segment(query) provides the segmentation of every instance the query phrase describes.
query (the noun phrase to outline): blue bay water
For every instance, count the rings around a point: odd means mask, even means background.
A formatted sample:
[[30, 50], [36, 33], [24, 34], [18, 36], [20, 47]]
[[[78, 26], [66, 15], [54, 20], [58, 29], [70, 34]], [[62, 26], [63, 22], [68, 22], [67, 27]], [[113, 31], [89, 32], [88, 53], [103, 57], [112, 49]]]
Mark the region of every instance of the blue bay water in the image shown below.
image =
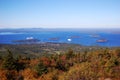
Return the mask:
[[[120, 46], [120, 34], [112, 33], [97, 33], [97, 32], [93, 34], [93, 33], [82, 32], [76, 31], [42, 31], [38, 32], [28, 32], [30, 33], [23, 32], [19, 33], [11, 32], [3, 32], [5, 33], [1, 32], [0, 35], [0, 44], [16, 44], [16, 43], [12, 41], [19, 40], [26, 40], [27, 37], [34, 37], [32, 38], [40, 40], [40, 42], [53, 42], [57, 43], [55, 42], [60, 43], [70, 43], [83, 45], [90, 46], [98, 45], [101, 46]], [[96, 41], [100, 39], [105, 39], [108, 41], [106, 42], [98, 42]], [[94, 35], [98, 35], [100, 37], [94, 37]], [[69, 38], [70, 40], [70, 41], [68, 40]], [[92, 35], [93, 37], [90, 36]]]

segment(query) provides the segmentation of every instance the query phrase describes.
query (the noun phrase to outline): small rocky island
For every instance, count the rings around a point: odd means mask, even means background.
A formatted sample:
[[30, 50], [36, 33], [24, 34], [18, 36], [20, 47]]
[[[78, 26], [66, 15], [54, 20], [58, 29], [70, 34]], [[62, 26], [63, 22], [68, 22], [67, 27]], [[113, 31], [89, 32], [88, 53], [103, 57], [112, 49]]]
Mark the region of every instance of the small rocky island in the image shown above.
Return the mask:
[[100, 43], [104, 42], [108, 42], [108, 40], [106, 39], [100, 39], [96, 41]]

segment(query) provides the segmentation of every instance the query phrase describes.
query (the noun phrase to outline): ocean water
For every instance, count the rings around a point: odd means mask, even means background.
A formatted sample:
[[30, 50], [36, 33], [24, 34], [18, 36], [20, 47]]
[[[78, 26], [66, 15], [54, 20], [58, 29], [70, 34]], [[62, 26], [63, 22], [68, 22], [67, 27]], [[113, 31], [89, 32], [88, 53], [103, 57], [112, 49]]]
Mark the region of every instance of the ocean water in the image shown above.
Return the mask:
[[[74, 31], [59, 31], [61, 30], [55, 31], [46, 31], [48, 30], [42, 31], [36, 31], [38, 32], [33, 31], [25, 32], [27, 31], [23, 31], [19, 32], [21, 31], [18, 32], [14, 30], [15, 31], [2, 31], [1, 29], [0, 36], [0, 44], [21, 44], [18, 42], [14, 42], [17, 41], [22, 40], [33, 39], [41, 40], [40, 41], [36, 43], [47, 42], [62, 43], [70, 43], [83, 45], [88, 46], [97, 46], [95, 45], [102, 46], [120, 46], [120, 35], [119, 33], [107, 32], [96, 32], [98, 31], [94, 32]], [[102, 41], [99, 40], [104, 40]]]

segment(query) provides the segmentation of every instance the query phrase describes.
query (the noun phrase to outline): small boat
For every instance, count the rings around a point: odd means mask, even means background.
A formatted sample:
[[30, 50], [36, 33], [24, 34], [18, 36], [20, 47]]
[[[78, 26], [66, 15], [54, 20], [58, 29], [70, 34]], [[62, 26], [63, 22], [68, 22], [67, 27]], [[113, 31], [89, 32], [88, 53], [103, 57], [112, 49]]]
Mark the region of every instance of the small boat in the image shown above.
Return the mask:
[[73, 40], [69, 38], [69, 39], [66, 40], [70, 42]]
[[31, 37], [27, 37], [26, 40], [33, 40], [35, 38]]
[[100, 39], [95, 42], [108, 42], [108, 40], [106, 39]]

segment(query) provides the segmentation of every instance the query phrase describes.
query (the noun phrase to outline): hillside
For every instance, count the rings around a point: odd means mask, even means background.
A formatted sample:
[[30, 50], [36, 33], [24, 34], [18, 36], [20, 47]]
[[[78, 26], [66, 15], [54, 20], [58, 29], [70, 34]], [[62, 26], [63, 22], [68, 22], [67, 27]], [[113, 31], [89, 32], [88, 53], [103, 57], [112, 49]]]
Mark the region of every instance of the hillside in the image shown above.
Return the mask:
[[40, 44], [29, 44], [13, 45], [1, 44], [0, 47], [0, 80], [120, 80], [120, 48], [118, 47], [109, 47], [111, 48], [96, 46], [83, 46], [75, 44], [57, 43], [42, 43]]
[[88, 51], [97, 50], [102, 48], [106, 48], [107, 47], [93, 46], [84, 46], [76, 44], [59, 43], [50, 43], [46, 42], [48, 43], [33, 44], [18, 44], [14, 45], [4, 44], [0, 44], [0, 54], [3, 55], [6, 53], [6, 49], [10, 49], [11, 51], [14, 55], [14, 56], [21, 55], [32, 57], [36, 57], [40, 56], [44, 54], [55, 54], [64, 53], [69, 49], [71, 49], [75, 52], [83, 52], [87, 50]]

